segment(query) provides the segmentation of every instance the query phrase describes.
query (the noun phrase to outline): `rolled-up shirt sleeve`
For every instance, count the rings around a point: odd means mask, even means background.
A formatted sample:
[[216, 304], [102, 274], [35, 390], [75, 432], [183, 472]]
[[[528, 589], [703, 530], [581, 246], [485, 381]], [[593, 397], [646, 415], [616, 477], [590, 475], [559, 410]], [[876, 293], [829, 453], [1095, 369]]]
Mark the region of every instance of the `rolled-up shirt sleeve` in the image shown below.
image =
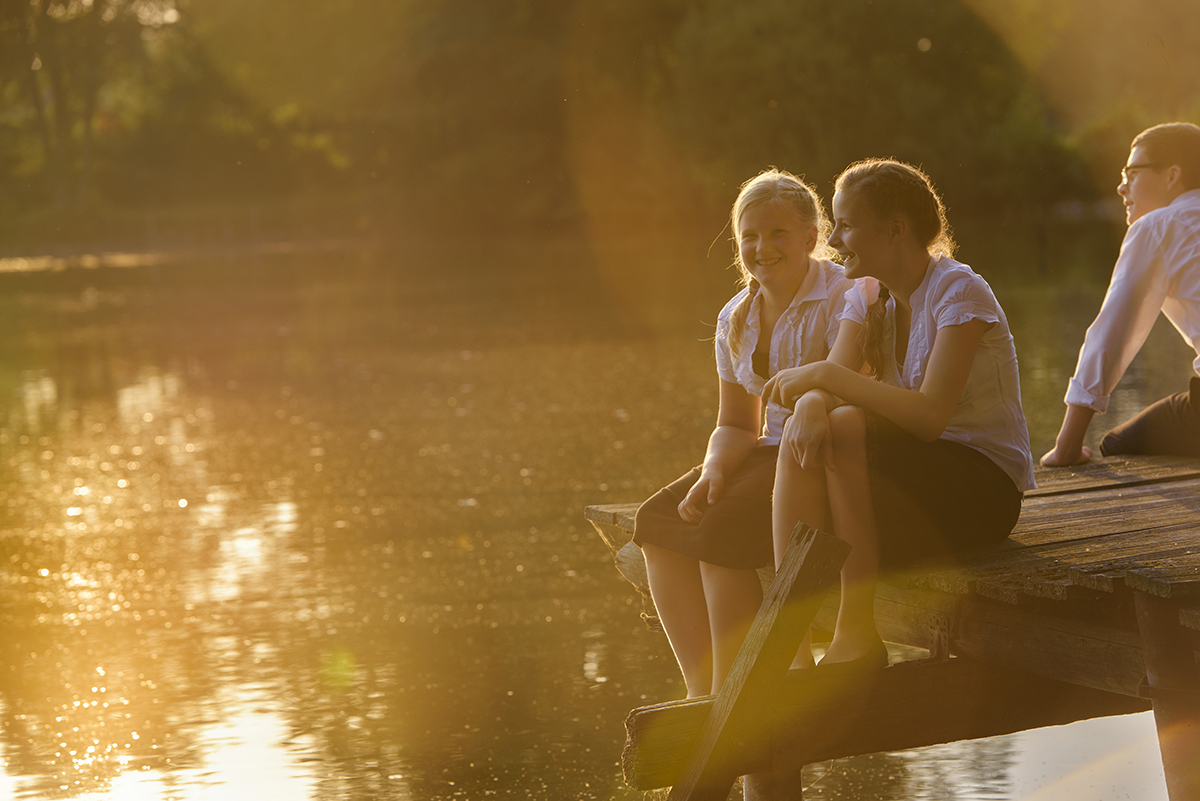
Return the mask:
[[1088, 407], [1099, 413], [1106, 412], [1112, 391], [1145, 341], [1161, 309], [1167, 293], [1167, 278], [1157, 230], [1139, 220], [1131, 226], [1124, 240], [1107, 293], [1097, 316], [1087, 331], [1074, 375], [1070, 380], [1065, 399], [1066, 404]]

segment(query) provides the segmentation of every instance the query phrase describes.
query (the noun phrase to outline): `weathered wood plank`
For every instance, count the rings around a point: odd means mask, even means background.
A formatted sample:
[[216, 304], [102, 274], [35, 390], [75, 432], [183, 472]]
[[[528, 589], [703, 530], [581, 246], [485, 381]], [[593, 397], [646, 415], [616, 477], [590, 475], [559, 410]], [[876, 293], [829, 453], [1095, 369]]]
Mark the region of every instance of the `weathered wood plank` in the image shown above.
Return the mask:
[[585, 519], [607, 524], [622, 525], [626, 520], [630, 524], [626, 527], [631, 531], [633, 518], [640, 503], [624, 503], [620, 504], [592, 505], [584, 508]]
[[1026, 547], [1051, 542], [1061, 542], [1127, 531], [1182, 524], [1195, 519], [1200, 512], [1200, 479], [1193, 478], [1174, 482], [1113, 488], [1060, 496], [1030, 498], [1023, 504], [1021, 516], [1010, 538], [1018, 545]]
[[[736, 769], [744, 773], [761, 771], [773, 764], [804, 764], [874, 752], [898, 750], [995, 735], [1093, 717], [1142, 711], [1150, 707], [1146, 700], [1080, 688], [1018, 671], [1006, 670], [968, 659], [953, 659], [946, 662], [921, 662], [893, 666], [852, 687], [819, 671], [790, 671], [776, 699], [781, 719], [774, 748], [763, 738], [745, 740], [735, 756]], [[626, 721], [628, 736], [623, 760], [626, 782], [636, 789], [646, 790], [671, 785], [682, 775], [685, 754], [697, 739], [703, 720], [715, 700], [712, 696], [633, 709]]]
[[1193, 553], [1160, 563], [1150, 562], [1131, 569], [1125, 572], [1125, 582], [1132, 589], [1163, 598], [1178, 599], [1188, 599], [1200, 596], [1200, 554]]
[[1072, 684], [1135, 697], [1144, 672], [1141, 644], [1137, 631], [1092, 623], [973, 596], [962, 598], [960, 613], [951, 646], [953, 653]]
[[1123, 571], [1200, 551], [1200, 526], [1193, 520], [1185, 524], [1147, 529], [982, 554], [962, 566], [933, 572], [918, 583], [957, 593], [975, 592], [983, 596], [1014, 603], [1023, 595], [1062, 600], [1085, 599], [1099, 597], [1088, 591], [1111, 592], [1124, 584], [1122, 580], [1113, 581], [1113, 571]]
[[811, 624], [824, 592], [836, 582], [841, 566], [850, 550], [848, 544], [834, 537], [798, 524], [780, 563], [779, 569], [737, 657], [688, 756], [682, 775], [672, 788], [669, 798], [673, 801], [724, 801], [735, 778], [746, 771], [730, 760], [742, 749], [742, 744], [762, 730], [751, 724], [769, 719], [776, 708], [777, 693], [795, 652]]
[[1082, 492], [1122, 485], [1126, 486], [1142, 483], [1154, 483], [1200, 477], [1200, 460], [1185, 457], [1165, 456], [1126, 456], [1098, 458], [1085, 465], [1068, 468], [1049, 468], [1035, 467], [1035, 479], [1039, 487], [1026, 493], [1026, 498]]
[[1200, 607], [1186, 607], [1180, 610], [1179, 616], [1180, 624], [1185, 627], [1194, 630], [1200, 631]]

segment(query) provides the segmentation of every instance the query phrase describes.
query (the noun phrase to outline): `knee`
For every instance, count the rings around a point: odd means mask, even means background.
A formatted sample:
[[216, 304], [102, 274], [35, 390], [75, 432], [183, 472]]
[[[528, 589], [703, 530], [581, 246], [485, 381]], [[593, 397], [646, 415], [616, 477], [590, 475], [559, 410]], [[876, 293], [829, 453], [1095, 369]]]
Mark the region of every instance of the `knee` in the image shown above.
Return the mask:
[[841, 406], [831, 411], [829, 416], [830, 432], [835, 458], [839, 458], [839, 452], [847, 454], [865, 450], [866, 434], [866, 416], [863, 410], [857, 407], [849, 406]]
[[843, 406], [833, 410], [830, 414], [830, 435], [834, 470], [843, 470], [862, 463], [866, 457], [866, 416], [861, 408], [849, 406]]

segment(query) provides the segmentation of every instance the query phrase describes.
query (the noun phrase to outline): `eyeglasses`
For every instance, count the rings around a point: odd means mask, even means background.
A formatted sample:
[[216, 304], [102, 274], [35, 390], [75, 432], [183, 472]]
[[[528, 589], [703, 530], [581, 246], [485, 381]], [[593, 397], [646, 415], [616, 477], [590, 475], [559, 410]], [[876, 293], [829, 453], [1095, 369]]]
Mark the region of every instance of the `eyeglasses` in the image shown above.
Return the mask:
[[1132, 164], [1127, 165], [1121, 170], [1122, 179], [1122, 183], [1127, 185], [1131, 183], [1138, 171], [1146, 169], [1158, 169], [1158, 164], [1148, 163]]

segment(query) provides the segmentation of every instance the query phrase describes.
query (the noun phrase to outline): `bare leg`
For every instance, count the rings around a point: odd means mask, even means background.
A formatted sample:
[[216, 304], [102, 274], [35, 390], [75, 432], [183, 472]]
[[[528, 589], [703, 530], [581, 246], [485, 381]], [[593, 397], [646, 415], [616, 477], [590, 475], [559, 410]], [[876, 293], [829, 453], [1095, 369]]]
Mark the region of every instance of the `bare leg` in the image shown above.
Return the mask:
[[[821, 468], [805, 470], [794, 458], [789, 448], [785, 446], [780, 448], [777, 464], [772, 510], [775, 565], [779, 567], [793, 530], [798, 522], [803, 522], [813, 528], [824, 530], [826, 525], [825, 515], [826, 505], [826, 472]], [[806, 668], [814, 665], [811, 650], [812, 636], [811, 631], [806, 634], [790, 669]]]
[[711, 692], [716, 695], [732, 666], [762, 602], [761, 585], [756, 570], [738, 570], [700, 562], [700, 571], [708, 607], [708, 619], [711, 632], [712, 656], [712, 677]]
[[643, 544], [643, 550], [651, 593], [660, 619], [683, 675], [689, 698], [708, 695], [712, 686], [712, 644], [708, 612], [699, 564], [695, 559], [652, 544]]
[[874, 619], [874, 598], [879, 569], [878, 533], [871, 498], [866, 451], [866, 429], [864, 412], [854, 407], [839, 407], [830, 413], [834, 466], [826, 475], [832, 517], [836, 535], [851, 545], [852, 549], [841, 570], [841, 597], [836, 628], [823, 663], [834, 663], [852, 660], [866, 654], [878, 637]]

